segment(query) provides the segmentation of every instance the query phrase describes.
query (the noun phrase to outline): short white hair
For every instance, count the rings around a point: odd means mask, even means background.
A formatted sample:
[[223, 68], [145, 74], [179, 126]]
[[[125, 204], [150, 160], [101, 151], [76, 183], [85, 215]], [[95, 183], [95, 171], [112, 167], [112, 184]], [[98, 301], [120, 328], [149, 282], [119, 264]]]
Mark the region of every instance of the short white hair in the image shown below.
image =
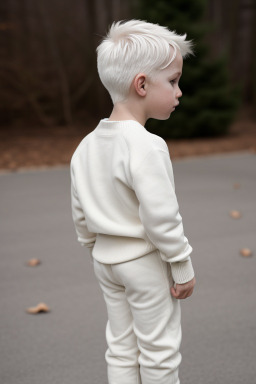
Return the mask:
[[[97, 64], [99, 76], [103, 84], [108, 91], [114, 104], [125, 100], [128, 95], [131, 83], [137, 74], [142, 72], [151, 77], [158, 71], [165, 68], [176, 58], [177, 47], [184, 58], [193, 53], [192, 48], [192, 41], [185, 41], [187, 35], [178, 35], [175, 31], [171, 31], [166, 27], [140, 20], [133, 19], [128, 21], [122, 21], [114, 22], [111, 26], [108, 33], [101, 43], [97, 48]], [[171, 58], [170, 44], [174, 48], [174, 52]]]

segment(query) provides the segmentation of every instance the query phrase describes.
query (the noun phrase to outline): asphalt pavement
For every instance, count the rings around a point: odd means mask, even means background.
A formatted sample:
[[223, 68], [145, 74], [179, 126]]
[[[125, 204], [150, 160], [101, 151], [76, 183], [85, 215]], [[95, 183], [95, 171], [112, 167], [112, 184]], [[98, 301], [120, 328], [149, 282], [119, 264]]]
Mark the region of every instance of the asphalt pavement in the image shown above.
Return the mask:
[[[104, 300], [94, 274], [93, 267], [87, 251], [78, 244], [71, 216], [69, 167], [56, 168], [5, 173], [0, 173], [0, 384], [107, 384], [107, 369], [104, 355], [106, 350], [105, 331], [107, 316]], [[192, 258], [197, 281], [193, 296], [182, 302], [182, 315], [183, 337], [181, 350], [183, 358], [180, 368], [180, 384], [256, 384], [256, 260], [256, 156], [252, 153], [234, 153], [234, 154], [176, 160], [173, 164], [177, 194], [185, 232], [193, 249]], [[50, 308], [50, 312], [33, 315], [27, 313], [26, 309], [39, 303], [44, 301]], [[35, 267], [27, 267], [26, 262], [33, 257], [41, 260], [41, 264]], [[251, 257], [242, 257], [239, 252], [243, 248], [250, 248], [253, 253]], [[237, 210], [242, 214], [239, 219], [230, 218], [230, 210]]]

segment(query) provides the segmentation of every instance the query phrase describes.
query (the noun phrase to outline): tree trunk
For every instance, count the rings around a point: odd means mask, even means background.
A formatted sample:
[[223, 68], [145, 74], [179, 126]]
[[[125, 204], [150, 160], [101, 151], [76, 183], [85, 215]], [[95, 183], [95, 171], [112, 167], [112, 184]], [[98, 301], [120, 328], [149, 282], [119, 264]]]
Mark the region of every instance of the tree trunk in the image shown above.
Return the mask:
[[69, 91], [69, 85], [64, 66], [62, 62], [59, 50], [56, 42], [56, 38], [54, 32], [53, 27], [46, 9], [44, 2], [38, 2], [37, 5], [41, 16], [45, 31], [50, 52], [53, 59], [54, 63], [59, 79], [59, 83], [61, 91], [62, 107], [64, 119], [66, 124], [72, 125], [73, 123], [71, 108], [70, 96]]

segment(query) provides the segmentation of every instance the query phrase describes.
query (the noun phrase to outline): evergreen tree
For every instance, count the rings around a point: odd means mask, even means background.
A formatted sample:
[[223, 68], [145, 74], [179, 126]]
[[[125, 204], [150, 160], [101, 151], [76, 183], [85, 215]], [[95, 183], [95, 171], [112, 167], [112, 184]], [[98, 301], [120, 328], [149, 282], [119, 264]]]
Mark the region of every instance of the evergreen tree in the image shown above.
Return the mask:
[[206, 34], [210, 29], [203, 20], [203, 16], [205, 11], [206, 0], [160, 0], [156, 1], [152, 0], [138, 0], [135, 12], [137, 18], [165, 26], [181, 35], [187, 33], [187, 40], [192, 40], [193, 42], [195, 56], [189, 56], [184, 60], [183, 67], [183, 73], [179, 82], [183, 95], [180, 99], [180, 105], [171, 116], [171, 120], [161, 121], [150, 119], [147, 123], [146, 127], [150, 132], [155, 133], [165, 138], [174, 138], [206, 136], [215, 136], [227, 133], [230, 125], [234, 119], [236, 110], [240, 104], [241, 96], [241, 85], [232, 86], [227, 65], [227, 55], [225, 54], [218, 58], [214, 59], [210, 57], [210, 50], [205, 41]]

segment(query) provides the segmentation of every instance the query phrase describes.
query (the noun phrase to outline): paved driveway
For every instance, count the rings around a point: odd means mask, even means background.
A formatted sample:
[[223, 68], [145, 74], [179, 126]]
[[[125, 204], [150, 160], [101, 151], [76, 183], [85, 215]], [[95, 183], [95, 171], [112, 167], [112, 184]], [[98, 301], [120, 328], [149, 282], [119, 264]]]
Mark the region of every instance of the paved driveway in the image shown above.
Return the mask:
[[[107, 316], [104, 301], [93, 271], [93, 267], [87, 253], [77, 242], [71, 217], [69, 189], [69, 168], [56, 169], [4, 174], [0, 175], [0, 267], [0, 384], [107, 384], [106, 366], [104, 356], [106, 348], [105, 331]], [[186, 235], [194, 249], [193, 262], [197, 278], [197, 285], [193, 296], [182, 302], [183, 341], [182, 346], [183, 361], [180, 370], [181, 384], [252, 384], [256, 382], [256, 244], [256, 156], [249, 153], [180, 160], [173, 163], [178, 198]], [[41, 301], [46, 302], [52, 310], [49, 314], [29, 315], [25, 310]], [[43, 263], [35, 268], [25, 266], [27, 259], [38, 257]], [[239, 250], [244, 247], [251, 248], [255, 255], [249, 258], [240, 257]], [[229, 217], [229, 213], [232, 209], [241, 211], [242, 217], [236, 220]], [[240, 183], [240, 189], [233, 189], [234, 183]]]

